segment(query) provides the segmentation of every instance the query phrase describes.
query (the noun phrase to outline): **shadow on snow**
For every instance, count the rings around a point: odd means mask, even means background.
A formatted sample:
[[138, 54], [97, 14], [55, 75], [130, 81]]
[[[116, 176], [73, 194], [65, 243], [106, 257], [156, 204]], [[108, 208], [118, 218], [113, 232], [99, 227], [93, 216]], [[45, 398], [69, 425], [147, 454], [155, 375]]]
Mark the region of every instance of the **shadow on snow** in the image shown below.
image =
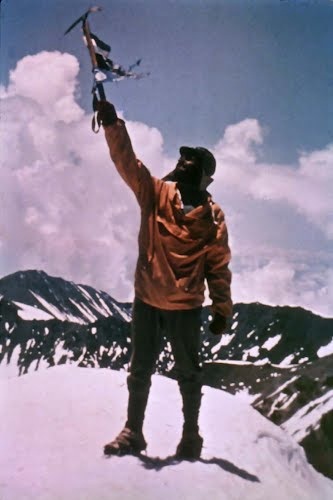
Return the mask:
[[[197, 460], [185, 460], [191, 462], [200, 462], [204, 464], [211, 465], [216, 465], [225, 471], [229, 473], [234, 474], [246, 480], [254, 482], [260, 482], [260, 480], [257, 476], [250, 473], [243, 469], [241, 469], [232, 463], [222, 458], [213, 457], [209, 459], [201, 458]], [[133, 455], [138, 458], [145, 469], [159, 471], [166, 467], [179, 464], [183, 461], [175, 456], [176, 455], [171, 455], [164, 458], [157, 457], [153, 457], [143, 454]]]

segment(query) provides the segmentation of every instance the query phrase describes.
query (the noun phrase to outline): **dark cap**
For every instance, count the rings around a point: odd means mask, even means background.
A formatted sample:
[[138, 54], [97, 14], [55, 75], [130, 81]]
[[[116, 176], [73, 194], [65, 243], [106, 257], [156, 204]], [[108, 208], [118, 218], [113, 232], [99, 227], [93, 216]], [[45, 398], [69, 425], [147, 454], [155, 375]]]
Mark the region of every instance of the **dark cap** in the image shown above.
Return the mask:
[[193, 155], [201, 161], [201, 164], [207, 176], [212, 176], [215, 172], [216, 165], [216, 161], [213, 155], [210, 151], [205, 148], [201, 147], [194, 147], [196, 148], [186, 146], [182, 146], [179, 151], [181, 155], [186, 155], [188, 154]]

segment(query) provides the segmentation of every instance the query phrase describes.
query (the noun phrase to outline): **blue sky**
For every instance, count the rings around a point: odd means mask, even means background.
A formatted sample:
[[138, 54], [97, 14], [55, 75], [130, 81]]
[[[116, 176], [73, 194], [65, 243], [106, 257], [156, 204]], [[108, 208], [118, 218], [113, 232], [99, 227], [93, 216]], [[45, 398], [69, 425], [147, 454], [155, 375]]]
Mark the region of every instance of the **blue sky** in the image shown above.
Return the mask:
[[[211, 192], [226, 212], [234, 254], [233, 261], [235, 300], [301, 305], [326, 315], [333, 315], [332, 237], [333, 147], [333, 1], [297, 0], [190, 0], [116, 0], [100, 3], [104, 11], [90, 16], [91, 29], [112, 46], [112, 58], [126, 66], [142, 56], [142, 71], [151, 71], [149, 78], [106, 85], [106, 93], [128, 122], [136, 152], [158, 176], [174, 164], [181, 144], [201, 145], [211, 148], [218, 159], [218, 170]], [[0, 276], [21, 268], [36, 267], [105, 289], [122, 300], [131, 296], [131, 280], [136, 258], [136, 208], [131, 196], [120, 183], [118, 193], [102, 193], [107, 180], [118, 186], [118, 180], [105, 167], [107, 153], [102, 135], [95, 136], [88, 131], [91, 112], [91, 78], [89, 58], [78, 27], [64, 38], [63, 33], [71, 23], [90, 6], [84, 1], [1, 0], [1, 86], [4, 135], [2, 181], [6, 217], [12, 225], [20, 222], [20, 235], [6, 237], [6, 220], [0, 235]], [[105, 205], [93, 204], [94, 193], [90, 193], [91, 212], [83, 225], [79, 190], [90, 190], [93, 183]], [[60, 165], [85, 165], [72, 180], [73, 169], [60, 174]], [[58, 207], [60, 198], [63, 207], [68, 203], [72, 219]], [[67, 245], [58, 248], [53, 239], [58, 242], [62, 231]], [[98, 165], [93, 176], [90, 157], [94, 154]], [[54, 187], [45, 199], [45, 182]], [[128, 216], [129, 232], [121, 232]], [[113, 214], [121, 212], [122, 224]], [[101, 265], [93, 271], [97, 256]], [[100, 228], [93, 223], [99, 216]], [[122, 268], [117, 279], [114, 270]], [[75, 146], [71, 137], [78, 137]]]
[[[264, 149], [266, 157], [275, 161], [294, 161], [298, 151], [322, 148], [329, 142], [333, 134], [333, 37], [332, 33], [333, 6], [331, 1], [267, 0], [210, 0], [206, 1], [190, 0], [167, 1], [163, 0], [122, 0], [103, 3], [104, 13], [91, 16], [92, 28], [113, 46], [113, 58], [127, 64], [142, 56], [144, 68], [152, 72], [149, 80], [134, 83], [129, 81], [109, 90], [108, 95], [135, 120], [140, 120], [163, 131], [166, 150], [171, 153], [178, 145], [179, 135], [187, 142], [215, 143], [226, 126], [249, 116], [259, 119], [270, 130]], [[49, 2], [38, 0], [22, 0], [15, 2], [2, 0], [2, 62], [1, 79], [6, 83], [9, 71], [22, 56], [45, 50], [59, 50], [72, 52], [78, 57], [82, 68], [80, 75], [81, 97], [79, 102], [89, 111], [89, 60], [77, 29], [62, 39], [62, 34], [71, 22], [90, 4], [80, 0]]]

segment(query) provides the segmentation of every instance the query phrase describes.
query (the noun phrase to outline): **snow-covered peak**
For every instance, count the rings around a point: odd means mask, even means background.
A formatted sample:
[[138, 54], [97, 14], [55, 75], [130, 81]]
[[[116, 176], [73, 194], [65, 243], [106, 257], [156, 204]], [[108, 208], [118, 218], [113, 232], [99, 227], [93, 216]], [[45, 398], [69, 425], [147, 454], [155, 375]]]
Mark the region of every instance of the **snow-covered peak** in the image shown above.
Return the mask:
[[107, 370], [83, 369], [64, 366], [1, 382], [1, 391], [5, 399], [0, 421], [0, 473], [1, 497], [5, 500], [12, 498], [31, 500], [113, 499], [120, 500], [161, 500], [178, 499], [205, 500], [209, 498], [223, 500], [290, 500], [330, 500], [333, 496], [333, 482], [315, 471], [307, 462], [303, 449], [281, 429], [270, 422], [242, 401], [222, 391], [205, 388], [200, 419], [200, 426], [204, 441], [202, 460], [195, 462], [175, 462], [171, 457], [181, 436], [181, 403], [177, 385], [174, 381], [154, 375], [144, 430], [148, 445], [148, 455], [141, 458], [131, 457], [103, 458], [102, 446], [121, 429], [125, 419], [127, 394], [126, 385], [126, 373]]
[[[45, 272], [29, 270], [15, 273], [0, 280], [0, 292], [6, 300], [15, 303], [20, 303], [20, 318], [27, 320], [43, 320], [51, 319], [78, 324], [86, 324], [93, 323], [101, 318], [115, 317], [120, 320], [129, 321], [128, 307], [119, 303], [106, 293], [85, 285], [78, 285], [58, 277], [49, 276]], [[32, 307], [39, 310], [33, 312]], [[45, 315], [40, 314], [44, 311]]]

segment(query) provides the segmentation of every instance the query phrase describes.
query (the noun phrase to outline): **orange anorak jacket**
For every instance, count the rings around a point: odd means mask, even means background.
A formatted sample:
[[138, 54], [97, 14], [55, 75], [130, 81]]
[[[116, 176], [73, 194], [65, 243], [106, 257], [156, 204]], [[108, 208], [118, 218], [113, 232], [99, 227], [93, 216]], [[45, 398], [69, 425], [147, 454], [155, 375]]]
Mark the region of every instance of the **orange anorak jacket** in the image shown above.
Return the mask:
[[120, 175], [133, 191], [141, 208], [141, 225], [139, 233], [139, 254], [135, 276], [135, 295], [144, 302], [160, 309], [171, 310], [191, 309], [201, 306], [204, 301], [205, 279], [207, 280], [213, 311], [227, 317], [232, 314], [232, 304], [230, 291], [231, 273], [228, 267], [230, 256], [227, 230], [223, 213], [220, 207], [209, 198], [205, 204], [197, 207], [185, 214], [182, 208], [181, 197], [175, 182], [164, 181], [152, 176], [148, 169], [136, 158], [124, 122], [119, 119], [115, 124], [105, 127], [105, 134], [111, 157]]

